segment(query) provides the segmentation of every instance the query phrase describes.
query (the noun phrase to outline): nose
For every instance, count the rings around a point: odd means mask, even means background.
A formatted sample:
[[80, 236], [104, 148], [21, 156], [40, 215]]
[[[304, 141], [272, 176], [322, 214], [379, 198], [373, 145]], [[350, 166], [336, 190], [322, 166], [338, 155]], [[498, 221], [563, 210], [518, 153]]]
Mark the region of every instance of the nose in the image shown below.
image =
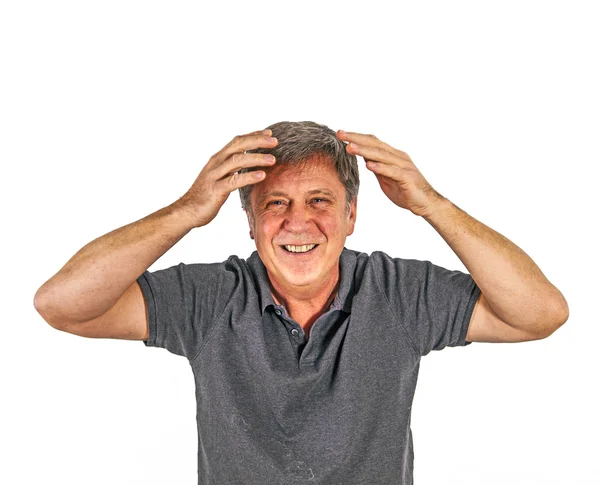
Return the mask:
[[310, 212], [310, 208], [305, 205], [306, 204], [292, 202], [289, 205], [284, 218], [284, 228], [288, 231], [294, 233], [301, 233], [305, 232], [310, 228], [312, 217]]

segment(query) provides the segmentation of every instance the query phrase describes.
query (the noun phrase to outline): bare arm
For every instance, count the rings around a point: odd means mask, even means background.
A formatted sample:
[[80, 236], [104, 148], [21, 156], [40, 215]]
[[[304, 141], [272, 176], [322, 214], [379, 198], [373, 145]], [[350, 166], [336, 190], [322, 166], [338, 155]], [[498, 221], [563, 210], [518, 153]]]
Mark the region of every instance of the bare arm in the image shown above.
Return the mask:
[[240, 168], [273, 166], [275, 160], [269, 155], [243, 152], [258, 147], [272, 147], [278, 142], [263, 130], [236, 137], [209, 160], [190, 189], [176, 202], [140, 220], [117, 229], [87, 244], [68, 261], [63, 268], [39, 288], [34, 299], [35, 308], [49, 324], [56, 328], [86, 336], [114, 338], [141, 337], [144, 333], [145, 314], [142, 293], [136, 281], [141, 274], [194, 227], [201, 227], [212, 221], [231, 192], [243, 186], [260, 182], [266, 174], [260, 170], [239, 174]]
[[54, 326], [63, 323], [77, 323], [91, 320], [107, 312], [144, 271], [149, 267], [194, 227], [189, 215], [178, 201], [139, 220], [112, 231], [92, 241], [79, 250], [60, 270], [39, 288], [34, 299], [34, 306], [47, 322]]

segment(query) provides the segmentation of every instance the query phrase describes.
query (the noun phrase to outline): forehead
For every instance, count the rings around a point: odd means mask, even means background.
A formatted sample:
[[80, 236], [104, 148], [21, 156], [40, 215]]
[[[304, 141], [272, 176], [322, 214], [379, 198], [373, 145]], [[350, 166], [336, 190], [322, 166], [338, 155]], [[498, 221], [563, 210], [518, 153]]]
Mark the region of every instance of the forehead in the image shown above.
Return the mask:
[[344, 192], [345, 188], [339, 179], [337, 172], [333, 164], [330, 160], [318, 158], [292, 165], [282, 165], [271, 167], [264, 169], [267, 175], [263, 181], [254, 185], [252, 193], [253, 200], [261, 199], [275, 193], [281, 195], [285, 193], [314, 192], [318, 189], [324, 189], [334, 193]]

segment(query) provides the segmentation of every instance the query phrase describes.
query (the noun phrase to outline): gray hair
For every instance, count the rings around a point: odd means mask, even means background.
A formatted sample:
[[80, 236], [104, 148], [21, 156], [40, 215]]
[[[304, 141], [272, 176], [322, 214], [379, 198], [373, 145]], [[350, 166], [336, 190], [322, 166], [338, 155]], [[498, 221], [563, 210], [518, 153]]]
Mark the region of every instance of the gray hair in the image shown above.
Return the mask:
[[[246, 153], [272, 154], [276, 159], [275, 166], [302, 163], [313, 157], [324, 157], [332, 161], [336, 169], [338, 176], [346, 191], [346, 209], [349, 214], [351, 202], [358, 196], [359, 182], [359, 175], [356, 155], [347, 152], [345, 143], [336, 137], [336, 132], [325, 125], [309, 121], [296, 122], [282, 121], [273, 124], [264, 129], [272, 129], [272, 136], [278, 139], [278, 144], [273, 148], [259, 148], [252, 150], [247, 150]], [[252, 214], [251, 197], [252, 190], [254, 183], [238, 188], [243, 209]], [[261, 167], [242, 168], [239, 173], [257, 170]]]

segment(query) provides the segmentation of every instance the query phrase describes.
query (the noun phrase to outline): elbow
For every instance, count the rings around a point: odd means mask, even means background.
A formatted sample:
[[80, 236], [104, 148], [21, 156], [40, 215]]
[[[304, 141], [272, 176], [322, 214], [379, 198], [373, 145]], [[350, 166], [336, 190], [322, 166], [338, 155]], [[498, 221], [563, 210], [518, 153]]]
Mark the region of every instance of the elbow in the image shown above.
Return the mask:
[[569, 316], [569, 307], [566, 299], [563, 294], [559, 290], [559, 296], [556, 314], [559, 323], [559, 327], [563, 325], [568, 320]]
[[33, 304], [35, 309], [38, 313], [44, 320], [47, 323], [54, 328], [59, 329], [59, 326], [56, 319], [52, 317], [52, 307], [51, 300], [48, 293], [49, 293], [45, 286], [41, 286], [37, 291], [34, 296]]
[[562, 294], [560, 294], [560, 297], [554, 311], [553, 310], [552, 316], [553, 316], [551, 325], [548, 326], [549, 330], [546, 336], [547, 338], [551, 335], [568, 321], [569, 317], [569, 308], [568, 304], [566, 300]]
[[34, 297], [33, 303], [34, 307], [39, 314], [43, 317], [44, 317], [44, 309], [46, 305], [46, 302], [44, 292], [42, 291], [43, 287], [40, 287], [35, 294]]
[[568, 306], [564, 306], [566, 307], [559, 313], [558, 324], [553, 331], [553, 332], [557, 329], [559, 328], [566, 323], [569, 318], [569, 310]]

